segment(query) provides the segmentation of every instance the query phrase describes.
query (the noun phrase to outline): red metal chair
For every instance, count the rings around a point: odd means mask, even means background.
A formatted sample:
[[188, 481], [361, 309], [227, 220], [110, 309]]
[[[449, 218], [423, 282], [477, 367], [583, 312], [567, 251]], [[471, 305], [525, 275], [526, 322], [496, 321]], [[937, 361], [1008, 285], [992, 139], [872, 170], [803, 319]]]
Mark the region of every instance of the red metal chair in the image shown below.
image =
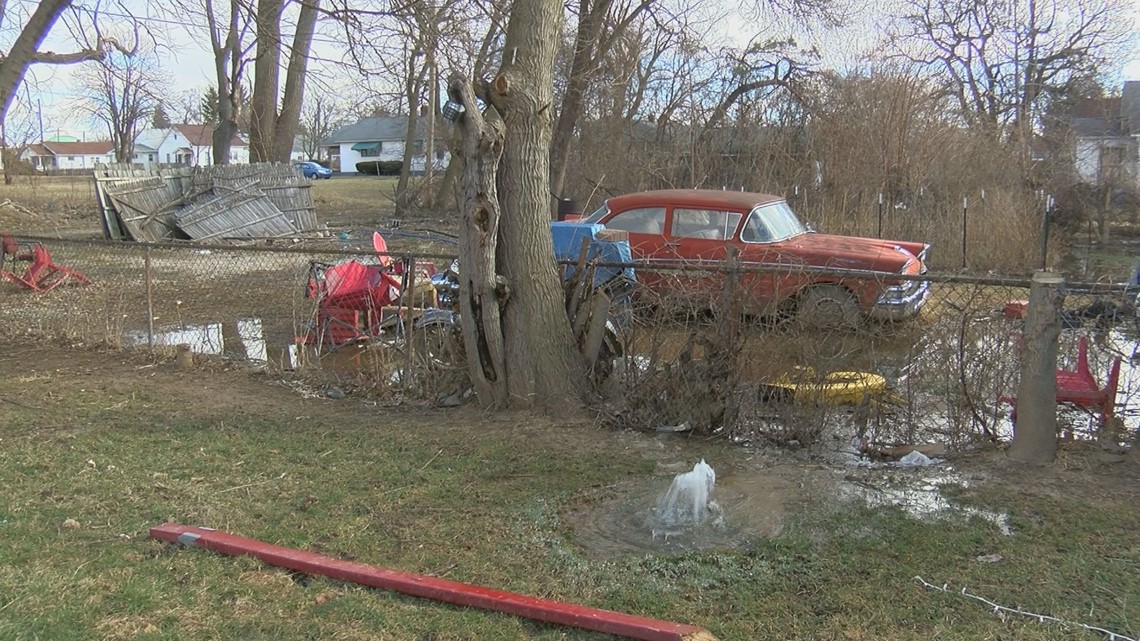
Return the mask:
[[[39, 242], [21, 243], [15, 240], [11, 235], [5, 234], [0, 241], [2, 252], [0, 256], [0, 277], [37, 292], [49, 291], [71, 279], [84, 284], [91, 282], [86, 276], [75, 270], [55, 264], [47, 248]], [[17, 276], [15, 270], [20, 263], [28, 263], [22, 274]], [[11, 270], [7, 267], [11, 263]]]
[[[1106, 426], [1114, 414], [1122, 358], [1118, 356], [1113, 360], [1105, 386], [1101, 388], [1089, 367], [1088, 360], [1088, 342], [1086, 337], [1080, 336], [1078, 344], [1078, 355], [1076, 371], [1057, 369], [1057, 393], [1056, 402], [1076, 405], [1089, 411], [1099, 413], [1101, 427]], [[1016, 422], [1016, 396], [1000, 396], [998, 402], [1011, 404], [1014, 408], [1010, 419]]]

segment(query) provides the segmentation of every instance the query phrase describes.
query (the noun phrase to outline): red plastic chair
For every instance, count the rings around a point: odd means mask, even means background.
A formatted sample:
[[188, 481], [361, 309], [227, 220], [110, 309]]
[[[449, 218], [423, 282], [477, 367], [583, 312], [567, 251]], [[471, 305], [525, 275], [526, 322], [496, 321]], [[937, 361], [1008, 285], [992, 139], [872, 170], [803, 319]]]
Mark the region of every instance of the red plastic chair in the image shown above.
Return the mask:
[[[1114, 358], [1105, 386], [1101, 388], [1089, 367], [1088, 360], [1088, 342], [1086, 337], [1080, 336], [1078, 344], [1078, 352], [1077, 367], [1075, 371], [1059, 369], [1056, 373], [1057, 379], [1057, 393], [1056, 402], [1076, 405], [1089, 411], [1099, 413], [1101, 427], [1106, 426], [1114, 414], [1117, 390], [1119, 383], [1119, 375], [1122, 359], [1118, 356]], [[1016, 423], [1016, 396], [1000, 396], [998, 402], [1011, 404], [1014, 408], [1010, 418]]]
[[[11, 235], [4, 235], [0, 244], [3, 250], [3, 259], [0, 263], [0, 277], [37, 292], [48, 292], [71, 279], [84, 284], [91, 282], [86, 276], [75, 270], [58, 265], [53, 262], [50, 254], [46, 247], [40, 243], [19, 243]], [[17, 275], [14, 270], [18, 263], [27, 262], [28, 266], [21, 275]], [[9, 261], [12, 265], [12, 271], [6, 267]]]
[[335, 265], [312, 263], [307, 294], [317, 299], [317, 317], [315, 325], [315, 336], [311, 336], [317, 344], [337, 346], [356, 341], [369, 339], [381, 333], [384, 320], [384, 307], [392, 304], [399, 296], [401, 281], [386, 270], [352, 260]]

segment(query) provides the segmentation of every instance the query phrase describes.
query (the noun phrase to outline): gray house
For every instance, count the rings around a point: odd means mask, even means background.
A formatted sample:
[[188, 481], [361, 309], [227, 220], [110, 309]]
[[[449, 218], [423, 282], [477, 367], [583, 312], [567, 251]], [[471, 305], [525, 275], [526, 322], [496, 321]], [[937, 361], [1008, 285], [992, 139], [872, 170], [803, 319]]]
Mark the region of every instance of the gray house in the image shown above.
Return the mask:
[[[348, 174], [357, 173], [356, 163], [360, 161], [403, 161], [408, 119], [404, 116], [379, 116], [364, 118], [340, 128], [326, 138], [323, 144], [329, 155], [332, 170]], [[413, 174], [422, 174], [425, 167], [425, 156], [424, 139], [426, 135], [426, 121], [420, 117], [417, 121], [417, 135], [414, 142], [411, 170]], [[441, 135], [444, 122], [438, 119], [433, 154], [433, 169], [444, 170], [449, 162], [449, 155]]]
[[1081, 101], [1075, 105], [1070, 123], [1075, 139], [1074, 150], [1076, 171], [1081, 180], [1090, 184], [1109, 184], [1138, 186], [1140, 155], [1140, 81], [1125, 81], [1121, 97], [1089, 99]]

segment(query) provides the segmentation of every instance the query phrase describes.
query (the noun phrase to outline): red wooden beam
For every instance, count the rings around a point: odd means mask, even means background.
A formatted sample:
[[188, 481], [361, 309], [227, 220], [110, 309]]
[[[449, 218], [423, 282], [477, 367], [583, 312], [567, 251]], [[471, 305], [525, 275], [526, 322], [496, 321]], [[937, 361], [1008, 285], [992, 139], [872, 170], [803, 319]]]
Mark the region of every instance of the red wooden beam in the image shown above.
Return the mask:
[[550, 600], [427, 576], [396, 571], [266, 543], [206, 528], [167, 523], [150, 529], [150, 537], [163, 541], [191, 545], [228, 555], [250, 555], [268, 564], [308, 574], [321, 576], [448, 603], [500, 612], [531, 619], [646, 641], [717, 641], [713, 635], [699, 627], [658, 620]]

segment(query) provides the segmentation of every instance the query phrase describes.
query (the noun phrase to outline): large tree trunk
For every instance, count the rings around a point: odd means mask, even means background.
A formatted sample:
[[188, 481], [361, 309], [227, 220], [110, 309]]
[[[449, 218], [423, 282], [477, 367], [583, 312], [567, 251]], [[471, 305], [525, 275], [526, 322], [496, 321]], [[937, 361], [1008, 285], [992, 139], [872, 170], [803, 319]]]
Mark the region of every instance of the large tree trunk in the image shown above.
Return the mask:
[[314, 35], [319, 5], [319, 0], [308, 0], [301, 3], [295, 34], [291, 48], [280, 112], [276, 118], [273, 144], [269, 160], [279, 162], [289, 162], [297, 133], [304, 96], [305, 80], [312, 39]]
[[[515, 0], [508, 26], [501, 71], [484, 95], [488, 100], [489, 123], [501, 113], [503, 153], [493, 185], [488, 184], [488, 167], [494, 166], [495, 147], [478, 112], [479, 107], [462, 79], [451, 83], [451, 99], [462, 101], [467, 111], [459, 126], [465, 142], [453, 147], [462, 160], [464, 168], [462, 255], [461, 271], [480, 270], [464, 279], [462, 314], [466, 349], [476, 387], [485, 406], [539, 407], [549, 411], [572, 412], [588, 390], [585, 366], [575, 344], [566, 310], [559, 271], [555, 263], [548, 218], [553, 63], [562, 14], [559, 0]], [[494, 213], [500, 212], [497, 238], [490, 238]], [[490, 327], [487, 320], [501, 314], [501, 323]]]
[[584, 365], [576, 347], [565, 308], [561, 279], [555, 262], [549, 223], [550, 194], [549, 169], [553, 91], [553, 66], [562, 17], [561, 3], [557, 0], [516, 0], [507, 30], [502, 69], [492, 85], [492, 102], [504, 107], [504, 153], [498, 178], [502, 216], [498, 254], [510, 291], [504, 310], [508, 387], [512, 405], [527, 406], [535, 404], [551, 409], [561, 408], [582, 398], [586, 385]]
[[254, 83], [251, 107], [250, 153], [252, 162], [266, 162], [270, 160], [274, 146], [274, 133], [276, 128], [279, 81], [281, 32], [280, 25], [285, 0], [258, 0], [256, 15], [256, 33], [257, 43], [254, 67]]
[[455, 146], [452, 166], [463, 167], [462, 191], [459, 197], [462, 215], [460, 239], [460, 314], [469, 375], [481, 404], [485, 407], [508, 407], [508, 402], [503, 330], [500, 315], [502, 290], [499, 286], [495, 269], [500, 217], [500, 205], [497, 192], [496, 177], [503, 147], [503, 124], [495, 108], [490, 106], [486, 120], [477, 109], [474, 94], [465, 80], [461, 78], [452, 81], [448, 90], [453, 99], [470, 107], [459, 127], [461, 139]]
[[232, 140], [237, 130], [236, 117], [240, 95], [236, 88], [240, 86], [242, 63], [240, 59], [239, 27], [241, 6], [237, 0], [230, 0], [229, 22], [225, 40], [221, 38], [213, 8], [213, 0], [206, 0], [205, 7], [213, 52], [217, 87], [217, 109], [218, 121], [212, 135], [212, 160], [215, 165], [229, 164]]

